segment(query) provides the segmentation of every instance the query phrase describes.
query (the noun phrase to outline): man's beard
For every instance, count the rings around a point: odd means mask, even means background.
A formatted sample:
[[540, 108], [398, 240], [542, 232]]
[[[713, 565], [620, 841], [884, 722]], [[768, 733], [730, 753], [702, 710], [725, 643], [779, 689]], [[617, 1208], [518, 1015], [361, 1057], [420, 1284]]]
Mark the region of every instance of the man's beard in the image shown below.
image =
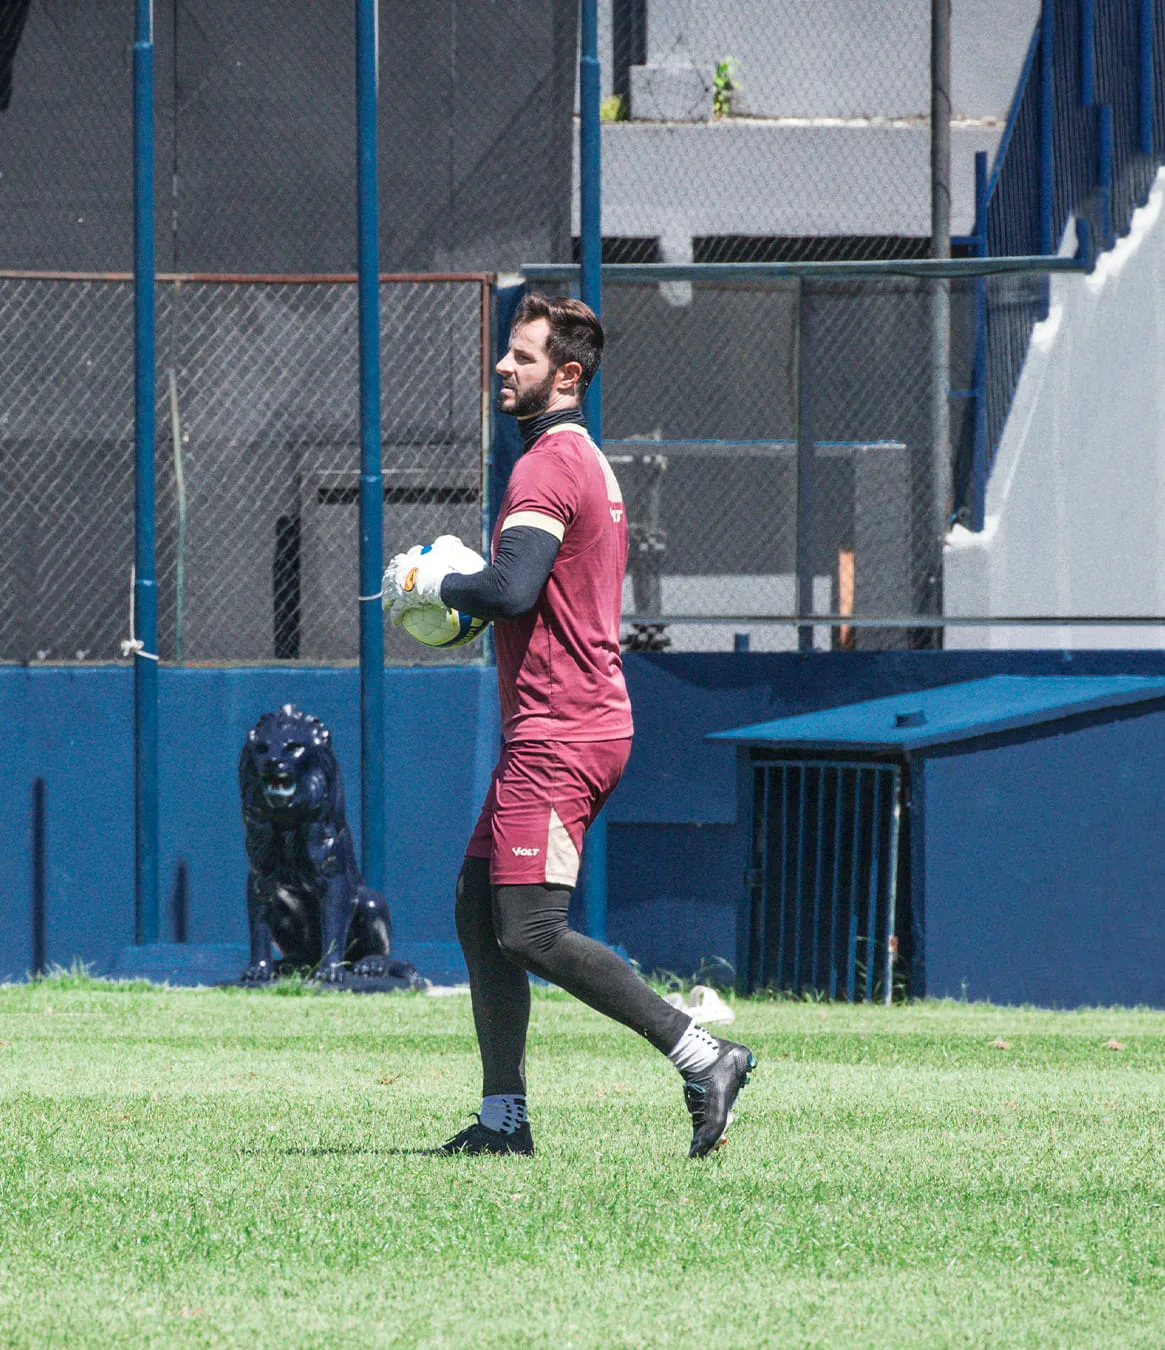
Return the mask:
[[556, 371], [551, 371], [542, 383], [519, 394], [511, 407], [502, 407], [502, 399], [505, 389], [499, 393], [497, 410], [520, 419], [534, 416], [546, 410], [551, 398]]

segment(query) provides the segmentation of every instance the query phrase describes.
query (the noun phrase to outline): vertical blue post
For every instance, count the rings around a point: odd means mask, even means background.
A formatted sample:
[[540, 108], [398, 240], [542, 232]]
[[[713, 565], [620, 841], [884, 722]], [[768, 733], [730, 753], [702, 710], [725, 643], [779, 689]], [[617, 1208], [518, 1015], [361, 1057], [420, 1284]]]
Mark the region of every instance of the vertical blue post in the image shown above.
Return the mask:
[[861, 818], [862, 784], [866, 771], [858, 768], [854, 780], [854, 792], [852, 838], [850, 850], [850, 870], [848, 894], [848, 924], [846, 970], [846, 1000], [852, 1004], [855, 1000], [856, 962], [859, 897], [859, 851], [861, 839]]
[[[772, 827], [771, 809], [773, 769], [766, 767], [758, 770], [762, 777], [763, 785], [763, 801], [759, 823], [759, 833], [760, 903], [755, 911], [756, 917], [755, 947], [756, 957], [755, 967], [750, 964], [744, 989], [750, 991], [764, 987], [767, 983], [767, 924], [770, 899], [770, 831]], [[754, 946], [750, 943], [749, 950], [751, 955]]]
[[[781, 777], [780, 820], [780, 845], [778, 857], [779, 871], [779, 904], [777, 918], [777, 943], [775, 985], [780, 988], [784, 979], [784, 970], [789, 854], [789, 835], [788, 824], [790, 767], [783, 764], [780, 769]], [[770, 983], [766, 964], [765, 984]]]
[[842, 768], [838, 767], [835, 771], [835, 826], [833, 846], [833, 871], [831, 895], [828, 983], [828, 996], [831, 1001], [837, 997], [837, 947], [839, 900], [842, 856], [843, 791], [844, 785]]
[[[796, 373], [795, 550], [795, 598], [798, 617], [804, 618], [813, 612], [814, 530], [816, 451], [815, 365], [817, 348], [813, 293], [802, 278], [797, 284], [796, 331], [795, 345]], [[797, 628], [798, 652], [805, 653], [813, 652], [813, 625], [802, 622]]]
[[792, 947], [792, 991], [796, 996], [801, 993], [800, 972], [803, 885], [804, 881], [807, 769], [803, 765], [798, 770], [796, 869], [794, 900]]
[[1079, 0], [1080, 6], [1079, 20], [1080, 24], [1081, 98], [1083, 107], [1091, 107], [1095, 100], [1095, 0]]
[[1113, 127], [1113, 112], [1111, 103], [1104, 103], [1098, 108], [1098, 203], [1100, 231], [1100, 246], [1102, 250], [1110, 249], [1114, 246], [1113, 189], [1114, 134]]
[[33, 779], [30, 850], [32, 871], [31, 920], [31, 957], [30, 972], [33, 977], [44, 976], [47, 968], [46, 945], [47, 919], [47, 859], [45, 781], [41, 776]]
[[[602, 244], [601, 239], [601, 164], [600, 67], [598, 57], [598, 0], [581, 0], [580, 86], [580, 297], [598, 316], [602, 314], [601, 283]], [[588, 428], [595, 442], [602, 444], [601, 371], [595, 377], [583, 400]]]
[[[980, 276], [975, 279], [975, 324], [973, 384], [974, 403], [971, 500], [971, 529], [981, 532], [985, 522], [985, 496], [988, 473], [987, 428], [987, 277]], [[988, 155], [984, 150], [975, 154], [975, 249], [977, 258], [988, 257], [987, 211]]]
[[135, 944], [157, 943], [159, 931], [158, 856], [158, 687], [155, 486], [155, 340], [153, 0], [136, 0], [133, 54], [134, 317], [135, 532], [133, 602], [133, 634], [138, 644], [134, 652], [135, 874]]
[[[581, 299], [601, 318], [602, 309], [601, 286], [601, 169], [600, 68], [598, 56], [598, 0], [581, 0], [580, 85], [580, 209]], [[605, 808], [591, 825], [586, 838], [587, 861], [583, 875], [583, 891], [587, 935], [599, 941], [607, 941], [607, 821]], [[588, 430], [597, 444], [602, 442], [601, 371], [597, 373], [583, 400]]]
[[379, 891], [384, 889], [384, 670], [382, 588], [383, 558], [383, 497], [381, 460], [377, 106], [378, 96], [378, 0], [356, 0], [356, 77], [357, 123], [359, 380], [359, 407], [361, 444], [359, 573], [361, 734], [361, 815], [362, 869], [368, 884]]
[[[1054, 83], [1054, 12], [1055, 0], [1043, 0], [1041, 19], [1040, 62], [1039, 145], [1039, 227], [1038, 250], [1040, 254], [1049, 255], [1055, 251], [1056, 245], [1054, 222], [1054, 134], [1055, 112]], [[1047, 318], [1050, 293], [1047, 275], [1041, 279], [1042, 297], [1042, 317]]]
[[[1154, 0], [1140, 0], [1139, 47], [1139, 151], [1150, 160], [1150, 168], [1154, 151], [1153, 123], [1154, 119], [1154, 71], [1153, 52]], [[1146, 174], [1146, 186], [1150, 180]]]
[[810, 986], [815, 993], [819, 991], [819, 961], [822, 876], [824, 860], [826, 769], [820, 767], [817, 771], [817, 828], [813, 904], [811, 961], [810, 966]]
[[876, 918], [880, 877], [881, 847], [881, 828], [880, 815], [882, 768], [876, 768], [873, 773], [873, 798], [871, 824], [871, 856], [866, 927], [866, 1002], [872, 1002], [874, 990]]

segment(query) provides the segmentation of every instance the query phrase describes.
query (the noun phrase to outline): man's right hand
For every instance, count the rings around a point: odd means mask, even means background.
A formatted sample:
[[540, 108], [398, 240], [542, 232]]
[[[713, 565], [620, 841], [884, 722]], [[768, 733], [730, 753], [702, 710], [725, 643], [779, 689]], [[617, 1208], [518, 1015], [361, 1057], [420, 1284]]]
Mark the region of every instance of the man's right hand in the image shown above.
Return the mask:
[[483, 558], [452, 535], [442, 535], [427, 546], [418, 545], [391, 558], [384, 575], [382, 603], [395, 625], [399, 624], [406, 610], [421, 606], [442, 604], [440, 592], [441, 583], [449, 573], [472, 574], [482, 570], [486, 565]]

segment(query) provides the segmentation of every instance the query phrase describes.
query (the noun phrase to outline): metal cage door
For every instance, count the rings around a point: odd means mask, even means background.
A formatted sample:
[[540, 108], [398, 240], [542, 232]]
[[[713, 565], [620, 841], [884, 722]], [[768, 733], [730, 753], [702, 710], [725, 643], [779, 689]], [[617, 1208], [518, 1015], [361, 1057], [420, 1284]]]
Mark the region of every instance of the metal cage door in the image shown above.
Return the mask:
[[755, 762], [752, 894], [748, 982], [750, 988], [769, 987], [799, 994], [890, 1003], [894, 986], [902, 768], [897, 764], [804, 760], [775, 760]]

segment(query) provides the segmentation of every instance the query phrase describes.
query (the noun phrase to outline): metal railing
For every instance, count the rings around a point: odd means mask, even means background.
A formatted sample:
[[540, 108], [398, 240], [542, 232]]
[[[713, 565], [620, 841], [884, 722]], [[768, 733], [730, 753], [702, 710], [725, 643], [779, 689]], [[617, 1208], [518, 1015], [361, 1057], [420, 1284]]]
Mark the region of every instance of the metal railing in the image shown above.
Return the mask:
[[[1056, 254], [1068, 223], [1075, 216], [1079, 256], [1089, 263], [1126, 231], [1134, 210], [1145, 202], [1154, 173], [1165, 157], [1165, 9], [1160, 0], [1045, 0], [990, 175], [983, 151], [978, 157], [976, 180], [976, 223], [971, 245], [976, 256]], [[1037, 274], [990, 281], [985, 275], [977, 284], [971, 314], [974, 366], [967, 394], [973, 403], [955, 468], [957, 518], [971, 529], [983, 529], [986, 485], [1000, 442], [1035, 324], [1047, 315], [1048, 279]]]

